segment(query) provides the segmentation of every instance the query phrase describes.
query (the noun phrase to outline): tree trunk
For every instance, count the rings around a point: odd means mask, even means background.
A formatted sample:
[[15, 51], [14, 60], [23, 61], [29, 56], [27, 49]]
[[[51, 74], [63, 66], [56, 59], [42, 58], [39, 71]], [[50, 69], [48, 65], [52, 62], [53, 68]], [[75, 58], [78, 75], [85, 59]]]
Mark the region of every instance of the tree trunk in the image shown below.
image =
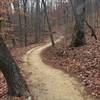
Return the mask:
[[50, 38], [51, 40], [52, 46], [55, 46], [55, 44], [53, 36], [52, 30], [49, 20], [47, 12], [46, 4], [44, 0], [42, 0], [42, 1], [44, 8], [44, 12], [47, 19], [48, 26], [50, 34]]
[[26, 15], [27, 11], [27, 0], [23, 0], [23, 5], [24, 17], [24, 23], [25, 27], [24, 36], [25, 48], [27, 45], [27, 19]]
[[8, 94], [11, 96], [19, 96], [17, 97], [24, 96], [29, 96], [29, 91], [27, 86], [24, 80], [23, 79], [23, 78], [20, 73], [19, 69], [16, 63], [13, 59], [13, 58], [10, 53], [10, 52], [6, 46], [0, 34], [0, 69], [4, 75], [5, 78], [7, 82], [8, 88]]
[[36, 10], [35, 23], [35, 34], [36, 32], [35, 37], [35, 41], [36, 43], [40, 41], [40, 0], [36, 0]]
[[[23, 40], [21, 39], [23, 38], [22, 35], [22, 27], [21, 18], [20, 5], [19, 4], [20, 4], [19, 0], [18, 0], [18, 11], [19, 23], [20, 35], [19, 36], [20, 40]], [[20, 42], [20, 46], [24, 46], [23, 45], [22, 41], [21, 41]]]
[[74, 2], [74, 7], [71, 0], [71, 3], [73, 7], [75, 19], [76, 23], [75, 22], [74, 32], [71, 43], [71, 46], [78, 47], [78, 46], [82, 46], [86, 43], [85, 36], [84, 26], [85, 22], [85, 5], [86, 1], [84, 0], [76, 0], [78, 1], [74, 0], [76, 3], [76, 5]]
[[20, 73], [19, 69], [16, 63], [13, 59], [13, 58], [10, 53], [10, 52], [6, 46], [0, 34], [0, 69], [2, 72], [7, 82], [8, 88], [8, 94], [11, 96], [16, 96], [20, 97], [21, 96], [29, 96], [29, 91], [27, 86], [24, 80], [23, 79], [23, 78]]

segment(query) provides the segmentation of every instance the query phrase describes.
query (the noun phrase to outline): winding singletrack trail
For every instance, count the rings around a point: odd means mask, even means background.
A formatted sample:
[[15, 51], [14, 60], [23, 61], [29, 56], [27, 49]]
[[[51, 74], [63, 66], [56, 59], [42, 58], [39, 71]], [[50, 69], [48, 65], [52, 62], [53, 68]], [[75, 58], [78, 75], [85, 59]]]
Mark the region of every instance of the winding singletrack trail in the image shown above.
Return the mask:
[[27, 70], [31, 72], [32, 73], [29, 78], [31, 78], [33, 86], [32, 91], [34, 95], [35, 100], [91, 100], [93, 99], [89, 99], [91, 98], [82, 94], [84, 94], [84, 88], [76, 81], [77, 80], [73, 78], [67, 74], [60, 70], [56, 69], [55, 69], [52, 67], [43, 63], [41, 58], [40, 55], [41, 51], [48, 47], [49, 46], [51, 45], [49, 44], [46, 45], [37, 47], [27, 52], [26, 57], [25, 55], [24, 60], [28, 65], [28, 66]]

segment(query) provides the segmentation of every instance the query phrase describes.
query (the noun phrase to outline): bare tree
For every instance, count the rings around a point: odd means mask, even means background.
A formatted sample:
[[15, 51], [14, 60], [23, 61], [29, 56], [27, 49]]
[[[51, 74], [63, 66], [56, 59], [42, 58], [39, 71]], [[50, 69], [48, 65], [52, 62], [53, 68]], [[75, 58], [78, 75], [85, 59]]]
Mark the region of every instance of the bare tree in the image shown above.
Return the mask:
[[35, 23], [35, 33], [36, 33], [35, 35], [36, 39], [35, 37], [35, 42], [39, 42], [40, 38], [40, 0], [36, 0], [36, 10]]
[[23, 6], [24, 10], [23, 8], [24, 12], [24, 18], [25, 30], [24, 36], [25, 46], [27, 46], [27, 30], [26, 32], [27, 24], [27, 20], [26, 16], [27, 10], [27, 0], [23, 0]]
[[55, 43], [54, 42], [52, 30], [49, 19], [47, 12], [46, 4], [44, 0], [42, 0], [43, 6], [44, 6], [44, 10], [47, 21], [50, 34], [50, 38], [51, 40], [52, 46], [55, 46]]

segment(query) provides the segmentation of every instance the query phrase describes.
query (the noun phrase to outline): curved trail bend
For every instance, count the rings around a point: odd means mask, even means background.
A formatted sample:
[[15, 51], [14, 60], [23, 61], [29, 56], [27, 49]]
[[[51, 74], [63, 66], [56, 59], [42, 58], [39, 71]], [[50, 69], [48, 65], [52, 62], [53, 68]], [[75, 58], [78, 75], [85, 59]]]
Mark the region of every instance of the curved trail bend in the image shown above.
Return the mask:
[[[88, 97], [83, 95], [84, 93], [84, 89], [75, 79], [71, 77], [67, 74], [60, 70], [56, 69], [55, 70], [52, 66], [51, 68], [50, 66], [43, 63], [41, 58], [40, 55], [41, 51], [48, 47], [49, 46], [51, 45], [49, 44], [45, 44], [47, 45], [37, 47], [27, 52], [26, 57], [25, 55], [24, 60], [28, 65], [28, 66], [26, 70], [31, 72], [32, 73], [29, 78], [33, 81], [32, 82], [33, 86], [32, 91], [36, 100], [93, 100]], [[60, 40], [59, 38], [58, 42]]]

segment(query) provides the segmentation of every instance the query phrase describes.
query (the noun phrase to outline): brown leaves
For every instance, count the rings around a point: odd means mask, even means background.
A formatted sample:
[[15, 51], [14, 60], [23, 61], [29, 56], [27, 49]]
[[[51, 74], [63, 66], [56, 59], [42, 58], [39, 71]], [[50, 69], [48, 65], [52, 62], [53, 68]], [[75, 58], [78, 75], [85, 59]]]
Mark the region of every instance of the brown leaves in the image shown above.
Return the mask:
[[[63, 69], [65, 71], [71, 74], [72, 74], [77, 77], [86, 88], [86, 91], [100, 100], [100, 38], [99, 34], [97, 34], [98, 36], [98, 41], [94, 41], [92, 38], [91, 41], [89, 36], [87, 36], [87, 45], [86, 45], [82, 47], [74, 48], [69, 48], [68, 46], [64, 54], [61, 54], [63, 53], [59, 51], [64, 51], [63, 42], [59, 44], [57, 44], [56, 49], [55, 49], [51, 47], [50, 47], [46, 50], [43, 52], [42, 57], [43, 55], [43, 60], [48, 63], [51, 64], [52, 64], [57, 68]], [[58, 54], [60, 53], [61, 55]]]
[[[3, 75], [2, 75], [0, 71], [0, 98], [5, 96], [7, 93], [7, 87], [6, 82]], [[0, 99], [0, 100], [1, 100], [2, 99]]]

